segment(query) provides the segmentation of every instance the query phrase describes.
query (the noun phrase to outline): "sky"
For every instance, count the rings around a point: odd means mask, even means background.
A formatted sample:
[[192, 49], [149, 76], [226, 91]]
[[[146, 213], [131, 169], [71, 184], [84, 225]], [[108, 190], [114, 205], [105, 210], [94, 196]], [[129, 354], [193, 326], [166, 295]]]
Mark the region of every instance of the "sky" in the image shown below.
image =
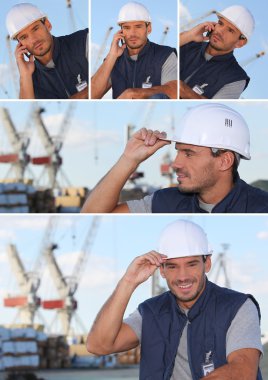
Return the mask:
[[[72, 33], [73, 31], [86, 28], [89, 24], [89, 13], [88, 0], [71, 0], [75, 26], [70, 15], [70, 9], [67, 8], [66, 4], [66, 0], [58, 0], [54, 1], [50, 0], [33, 0], [32, 3], [34, 4], [46, 13], [52, 24], [52, 34], [56, 36], [64, 35]], [[4, 99], [13, 98], [13, 99], [18, 97], [14, 86], [10, 68], [11, 66], [6, 42], [7, 32], [5, 21], [6, 14], [12, 6], [18, 3], [31, 2], [31, 0], [28, 1], [24, 0], [9, 0], [0, 2], [0, 98]], [[16, 42], [11, 41], [12, 59], [14, 56], [13, 52], [16, 46]], [[15, 61], [13, 70], [18, 82], [18, 74]]]
[[[89, 329], [99, 309], [112, 292], [117, 283], [132, 260], [136, 257], [153, 249], [157, 250], [159, 237], [162, 230], [167, 224], [177, 219], [187, 219], [200, 225], [206, 232], [213, 251], [212, 261], [215, 263], [218, 254], [223, 252], [222, 244], [229, 244], [226, 254], [226, 261], [227, 273], [233, 289], [243, 292], [253, 294], [260, 304], [262, 315], [262, 332], [268, 332], [268, 282], [267, 278], [268, 258], [267, 253], [268, 231], [268, 215], [231, 215], [195, 216], [153, 215], [134, 216], [116, 215], [107, 215], [101, 217], [92, 246], [88, 249], [88, 259], [83, 271], [80, 283], [76, 295], [78, 302], [78, 313], [86, 328]], [[15, 277], [10, 268], [7, 258], [6, 245], [11, 243], [16, 245], [26, 271], [32, 270], [43, 245], [45, 230], [49, 217], [44, 215], [19, 216], [0, 216], [0, 299], [8, 294], [13, 295], [19, 294]], [[84, 244], [85, 238], [90, 228], [93, 217], [88, 215], [78, 216], [61, 215], [57, 219], [50, 238], [45, 241], [55, 242], [60, 246], [55, 252], [55, 256], [64, 276], [71, 275], [79, 253]], [[57, 298], [57, 294], [45, 263], [39, 266], [41, 277], [41, 286], [38, 293], [43, 300]], [[151, 283], [149, 279], [135, 291], [127, 308], [126, 315], [133, 311], [139, 303], [151, 296]], [[12, 321], [17, 311], [11, 308], [3, 308], [1, 303], [0, 323], [4, 324]], [[49, 324], [53, 316], [53, 312], [41, 311], [42, 315]], [[217, 265], [209, 278], [215, 282]], [[220, 271], [219, 284], [223, 285], [223, 272]]]
[[[131, 123], [137, 130], [144, 126], [154, 129], [164, 130], [171, 134], [172, 119], [173, 117], [175, 128], [179, 129], [181, 117], [189, 108], [201, 103], [200, 102], [178, 101], [163, 102], [159, 101], [153, 102], [128, 102], [93, 101], [89, 102], [76, 102], [62, 150], [63, 164], [63, 169], [73, 186], [85, 186], [91, 189], [99, 181], [117, 160], [122, 153], [126, 142], [126, 126]], [[268, 116], [268, 104], [264, 101], [227, 101], [222, 103], [230, 106], [242, 114], [248, 124], [251, 136], [251, 153], [252, 159], [249, 161], [241, 160], [239, 171], [242, 178], [250, 183], [258, 179], [267, 179], [267, 162], [268, 154], [267, 145], [268, 129], [266, 123]], [[6, 107], [10, 111], [11, 117], [18, 131], [22, 132], [27, 124], [31, 142], [28, 152], [33, 156], [39, 156], [45, 153], [35, 128], [29, 124], [30, 119], [30, 111], [33, 103], [25, 101], [19, 102], [1, 101], [0, 107]], [[168, 185], [168, 180], [160, 174], [160, 164], [165, 154], [169, 153], [175, 158], [174, 144], [163, 148], [145, 162], [140, 165], [140, 170], [145, 173], [144, 179], [140, 180], [139, 184], [147, 184], [157, 187], [164, 187]], [[34, 104], [43, 107], [47, 110], [43, 115], [45, 123], [52, 136], [56, 136], [69, 103], [65, 102], [34, 102]], [[11, 148], [2, 124], [0, 120], [0, 153], [11, 153]], [[4, 178], [8, 170], [8, 165], [0, 164], [0, 178]], [[42, 171], [40, 167], [34, 168], [30, 166], [37, 179]], [[25, 177], [29, 178], [29, 174]]]
[[[192, 26], [207, 20], [216, 21], [216, 14], [200, 19], [201, 17], [205, 16], [207, 12], [213, 10], [221, 11], [225, 8], [232, 5], [243, 5], [249, 9], [255, 18], [255, 30], [250, 40], [246, 46], [240, 49], [236, 49], [234, 54], [238, 61], [243, 67], [251, 79], [247, 89], [242, 93], [242, 98], [247, 99], [261, 99], [268, 98], [268, 88], [265, 83], [264, 78], [266, 78], [268, 66], [268, 27], [267, 22], [268, 2], [264, 1], [238, 0], [215, 0], [212, 2], [209, 0], [198, 1], [192, 0], [181, 0], [180, 5], [180, 25], [182, 29], [184, 24], [192, 20], [197, 20]], [[266, 51], [266, 55], [256, 60], [245, 66], [248, 61], [261, 51]]]

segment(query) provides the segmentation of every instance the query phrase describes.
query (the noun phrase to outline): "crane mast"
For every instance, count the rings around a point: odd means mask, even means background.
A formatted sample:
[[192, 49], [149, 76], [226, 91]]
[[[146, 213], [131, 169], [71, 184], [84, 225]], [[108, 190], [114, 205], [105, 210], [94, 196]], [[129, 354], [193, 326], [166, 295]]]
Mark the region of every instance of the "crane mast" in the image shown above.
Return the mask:
[[4, 307], [14, 307], [18, 308], [18, 313], [15, 319], [19, 318], [22, 323], [28, 324], [32, 325], [37, 311], [40, 306], [41, 301], [39, 297], [36, 295], [40, 285], [40, 279], [37, 272], [26, 272], [15, 245], [9, 244], [7, 247], [7, 253], [12, 272], [16, 278], [20, 291], [20, 295], [12, 297], [10, 296], [4, 299]]

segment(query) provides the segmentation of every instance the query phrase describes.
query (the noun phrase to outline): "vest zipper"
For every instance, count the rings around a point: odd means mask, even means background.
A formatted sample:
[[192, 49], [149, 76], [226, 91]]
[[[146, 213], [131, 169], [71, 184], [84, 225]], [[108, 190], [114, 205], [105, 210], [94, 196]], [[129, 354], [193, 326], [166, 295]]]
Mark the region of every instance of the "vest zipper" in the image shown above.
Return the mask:
[[134, 66], [133, 81], [132, 88], [133, 88], [137, 87], [135, 86], [136, 80], [136, 70], [138, 57], [137, 60], [134, 61]]
[[69, 98], [70, 98], [70, 94], [66, 87], [65, 86], [64, 82], [61, 76], [56, 67], [54, 68], [57, 76], [63, 87], [65, 92], [68, 97]]

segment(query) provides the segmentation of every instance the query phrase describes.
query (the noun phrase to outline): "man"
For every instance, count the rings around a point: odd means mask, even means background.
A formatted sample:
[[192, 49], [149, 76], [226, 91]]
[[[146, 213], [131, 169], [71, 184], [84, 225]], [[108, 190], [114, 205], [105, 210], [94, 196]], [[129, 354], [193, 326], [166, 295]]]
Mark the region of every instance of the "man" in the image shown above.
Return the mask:
[[92, 78], [91, 83], [91, 97], [94, 99], [100, 99], [112, 86], [113, 98], [120, 99], [162, 99], [177, 99], [177, 61], [176, 50], [167, 46], [158, 45], [149, 41], [147, 36], [152, 32], [151, 17], [148, 11], [142, 4], [135, 2], [129, 2], [122, 7], [119, 13], [118, 20], [118, 24], [121, 28], [114, 36], [109, 53], [101, 66]]
[[[87, 351], [100, 355], [128, 350], [141, 344], [140, 379], [166, 380], [170, 379], [197, 380], [201, 379], [213, 380], [246, 379], [250, 380], [263, 379], [258, 368], [260, 355], [262, 351], [259, 322], [259, 307], [255, 299], [250, 295], [239, 293], [230, 289], [220, 287], [206, 279], [206, 273], [211, 269], [211, 256], [206, 235], [198, 225], [189, 221], [177, 220], [166, 227], [160, 237], [159, 252], [151, 251], [133, 260], [111, 296], [101, 309], [89, 333], [87, 340]], [[125, 320], [122, 320], [128, 303], [135, 289], [153, 275], [159, 267], [162, 276], [166, 281], [170, 291], [147, 300], [139, 305], [138, 309]]]
[[66, 36], [58, 37], [52, 36], [50, 32], [52, 27], [44, 12], [40, 10], [32, 4], [28, 3], [22, 3], [13, 6], [7, 15], [6, 20], [6, 25], [11, 39], [16, 40], [18, 43], [16, 47], [15, 54], [20, 76], [20, 93], [19, 97], [22, 99], [66, 99], [70, 98], [77, 99], [84, 99], [88, 98], [88, 74], [87, 45], [88, 29], [82, 30]]
[[206, 212], [219, 213], [261, 213], [268, 212], [268, 193], [247, 184], [239, 178], [237, 170], [240, 159], [250, 160], [250, 140], [248, 127], [242, 116], [231, 108], [221, 104], [213, 103], [194, 107], [187, 112], [181, 122], [182, 131], [172, 138], [176, 144], [177, 155], [172, 166], [177, 175], [178, 186], [159, 190], [141, 200], [118, 204], [120, 193], [128, 178], [137, 169], [138, 165], [164, 146], [170, 143], [163, 132], [142, 129], [134, 134], [127, 144], [124, 152], [119, 160], [91, 192], [83, 207], [81, 212], [130, 212], [145, 213], [149, 212], [158, 213], [202, 213]]
[[[180, 37], [180, 98], [187, 99], [200, 99], [204, 98], [223, 99], [234, 99], [239, 98], [241, 94], [246, 88], [250, 79], [245, 72], [237, 62], [233, 54], [234, 49], [240, 48], [246, 45], [254, 29], [254, 19], [250, 12], [243, 6], [237, 5], [226, 8], [221, 12], [217, 12], [218, 19], [218, 23], [206, 22], [199, 25], [188, 31], [182, 33]], [[202, 35], [206, 32], [206, 36]]]

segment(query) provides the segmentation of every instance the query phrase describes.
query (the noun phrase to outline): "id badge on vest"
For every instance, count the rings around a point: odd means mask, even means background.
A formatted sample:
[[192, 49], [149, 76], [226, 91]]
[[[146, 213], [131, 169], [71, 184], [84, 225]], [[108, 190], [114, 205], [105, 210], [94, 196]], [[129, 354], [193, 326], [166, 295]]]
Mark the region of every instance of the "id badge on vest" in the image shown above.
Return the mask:
[[204, 88], [209, 85], [205, 83], [203, 85], [199, 86], [200, 85], [195, 85], [192, 89], [193, 91], [199, 95], [203, 95], [204, 93]]
[[210, 373], [214, 371], [215, 367], [212, 358], [212, 351], [211, 351], [207, 353], [206, 354], [205, 362], [206, 363], [202, 364], [202, 371], [204, 376], [206, 376], [210, 374]]
[[151, 88], [152, 86], [152, 82], [150, 82], [150, 76], [148, 76], [145, 82], [142, 83], [142, 88]]
[[81, 77], [80, 73], [77, 77], [78, 84], [77, 82], [76, 87], [76, 88], [78, 92], [80, 92], [84, 90], [87, 86], [87, 84], [88, 86], [87, 81], [83, 81], [82, 82]]

